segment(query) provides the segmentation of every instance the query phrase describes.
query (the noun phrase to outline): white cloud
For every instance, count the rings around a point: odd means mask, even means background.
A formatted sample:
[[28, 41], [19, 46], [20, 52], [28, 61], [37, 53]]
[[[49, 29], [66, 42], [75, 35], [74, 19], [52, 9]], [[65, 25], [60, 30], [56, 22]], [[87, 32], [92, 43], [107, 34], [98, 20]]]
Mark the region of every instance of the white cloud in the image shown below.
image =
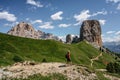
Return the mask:
[[42, 23], [42, 20], [36, 20], [31, 22], [33, 23], [31, 24]]
[[43, 25], [39, 26], [39, 28], [46, 29], [53, 29], [54, 27], [51, 22], [44, 22]]
[[107, 13], [107, 11], [99, 11], [97, 12], [92, 14], [92, 16], [102, 15], [106, 15]]
[[103, 42], [120, 42], [120, 31], [110, 31], [106, 32], [108, 34], [103, 36], [102, 37]]
[[81, 22], [78, 22], [72, 25], [77, 26], [81, 24]]
[[20, 22], [14, 22], [12, 23], [7, 23], [3, 25], [6, 27], [12, 27], [18, 24]]
[[107, 20], [99, 20], [99, 21], [101, 25], [105, 25], [106, 21]]
[[60, 16], [63, 14], [63, 11], [60, 11], [56, 13], [52, 15], [51, 14], [51, 19], [54, 20], [62, 20], [64, 18]]
[[[83, 23], [83, 21], [95, 16], [102, 15], [106, 15], [107, 13], [107, 11], [99, 11], [95, 13], [91, 14], [90, 15], [90, 11], [88, 10], [84, 10], [79, 13], [81, 14], [75, 14], [74, 17], [76, 19], [77, 23], [73, 25], [75, 25], [76, 26], [81, 24], [82, 21]], [[104, 25], [106, 21], [104, 20], [100, 20], [102, 25]]]
[[116, 32], [114, 31], [110, 31], [106, 32], [108, 34], [112, 34]]
[[44, 29], [53, 29], [54, 27], [52, 24], [52, 22], [45, 22], [40, 19], [34, 20], [30, 20], [29, 18], [25, 18], [28, 19], [29, 22], [34, 25], [35, 24], [37, 24], [39, 28]]
[[107, 4], [108, 2], [115, 3], [117, 6], [117, 8], [115, 9], [120, 10], [120, 0], [106, 0]]
[[112, 38], [108, 37], [102, 37], [102, 41], [105, 42], [113, 42], [114, 40]]
[[104, 37], [106, 35], [102, 34], [101, 37]]
[[119, 31], [114, 34], [119, 35], [120, 35], [120, 31]]
[[1, 12], [0, 13], [0, 19], [4, 19], [8, 21], [13, 22], [17, 20], [17, 16], [16, 18], [14, 14], [10, 14], [9, 12], [5, 11]]
[[26, 21], [29, 21], [30, 19], [31, 18], [26, 18]]
[[74, 16], [74, 17], [76, 20], [77, 22], [78, 20], [78, 24], [77, 25], [79, 25], [79, 23], [80, 23], [85, 20], [91, 17], [90, 13], [89, 15], [90, 11], [88, 10], [84, 10], [82, 11], [81, 12], [81, 13], [77, 15], [76, 13]]
[[120, 2], [120, 0], [106, 0], [106, 2], [112, 2], [116, 3]]
[[[64, 36], [58, 36], [60, 40], [61, 39], [63, 42], [66, 42], [66, 35], [62, 35]], [[80, 37], [78, 36], [80, 35], [77, 35], [71, 34], [72, 38], [76, 36]]]
[[120, 10], [120, 2], [117, 7], [117, 10]]
[[12, 25], [8, 23], [4, 24], [5, 27], [11, 26], [9, 27], [13, 26]]
[[31, 0], [27, 0], [27, 2], [25, 3], [36, 6], [37, 7], [43, 7], [43, 6], [39, 1]]
[[109, 36], [111, 37], [107, 36], [102, 37], [103, 42], [119, 42], [120, 40], [120, 35], [118, 36]]
[[59, 38], [60, 39], [64, 42], [66, 42], [66, 35], [64, 36], [58, 36]]
[[60, 24], [59, 27], [65, 27], [63, 28], [71, 26], [71, 24]]

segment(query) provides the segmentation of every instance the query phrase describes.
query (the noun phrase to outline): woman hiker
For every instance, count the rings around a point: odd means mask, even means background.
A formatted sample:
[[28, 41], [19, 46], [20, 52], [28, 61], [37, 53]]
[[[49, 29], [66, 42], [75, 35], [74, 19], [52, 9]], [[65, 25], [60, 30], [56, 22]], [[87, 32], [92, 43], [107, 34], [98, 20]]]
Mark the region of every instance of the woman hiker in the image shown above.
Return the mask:
[[65, 56], [67, 61], [67, 65], [69, 63], [71, 63], [70, 51], [69, 50]]

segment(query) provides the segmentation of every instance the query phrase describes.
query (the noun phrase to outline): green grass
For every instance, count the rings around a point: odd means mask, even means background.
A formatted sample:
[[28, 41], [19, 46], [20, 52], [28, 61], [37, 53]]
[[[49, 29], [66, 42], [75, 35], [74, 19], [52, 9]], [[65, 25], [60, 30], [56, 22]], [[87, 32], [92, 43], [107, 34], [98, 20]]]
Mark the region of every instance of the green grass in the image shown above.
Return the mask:
[[114, 76], [120, 78], [120, 74], [115, 73], [111, 73], [107, 72], [105, 73], [108, 74], [112, 76]]
[[103, 73], [101, 72], [96, 72], [97, 76], [99, 80], [111, 80], [109, 79], [104, 77]]
[[[61, 74], [57, 73], [52, 73], [54, 74], [50, 74], [47, 76], [43, 76], [39, 74], [37, 74], [30, 76], [26, 79], [19, 78], [19, 79], [16, 78], [12, 79], [8, 79], [11, 80], [67, 80], [67, 77]], [[5, 80], [7, 79], [3, 79], [1, 80]]]
[[[14, 63], [15, 62], [14, 57], [16, 56], [23, 60], [33, 60], [37, 62], [42, 62], [44, 58], [48, 62], [66, 62], [65, 57], [66, 52], [69, 50], [71, 51], [71, 58], [73, 63], [75, 64], [79, 64], [90, 67], [90, 59], [99, 55], [100, 53], [100, 51], [95, 48], [89, 44], [88, 44], [84, 41], [79, 43], [73, 44], [65, 44], [57, 41], [51, 40], [41, 40], [31, 39], [19, 37], [17, 37], [5, 34], [0, 33], [0, 65], [3, 66], [9, 65]], [[101, 60], [95, 61], [95, 63], [93, 65], [94, 68], [105, 68], [105, 61], [107, 62], [114, 61], [114, 59], [111, 55], [104, 53], [103, 52], [103, 56], [99, 59]]]

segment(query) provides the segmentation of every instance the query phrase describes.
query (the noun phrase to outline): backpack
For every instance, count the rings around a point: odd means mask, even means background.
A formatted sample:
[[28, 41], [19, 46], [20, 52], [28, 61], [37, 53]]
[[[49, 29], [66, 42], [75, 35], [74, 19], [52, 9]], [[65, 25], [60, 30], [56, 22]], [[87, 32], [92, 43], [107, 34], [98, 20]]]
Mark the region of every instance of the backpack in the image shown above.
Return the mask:
[[68, 55], [66, 53], [65, 58], [68, 58]]

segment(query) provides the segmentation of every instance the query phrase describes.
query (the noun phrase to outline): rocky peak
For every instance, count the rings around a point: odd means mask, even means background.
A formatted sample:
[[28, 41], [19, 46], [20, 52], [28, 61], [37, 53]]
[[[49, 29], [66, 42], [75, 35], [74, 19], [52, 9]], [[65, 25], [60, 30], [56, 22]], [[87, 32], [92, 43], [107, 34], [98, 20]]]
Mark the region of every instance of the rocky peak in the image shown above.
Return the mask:
[[70, 34], [69, 33], [66, 37], [66, 43], [72, 43], [72, 35]]
[[59, 40], [57, 36], [55, 36], [52, 34], [43, 32], [39, 30], [37, 31], [32, 27], [33, 26], [29, 24], [24, 22], [22, 22], [18, 24], [9, 31], [6, 33], [8, 34], [16, 36], [24, 37], [38, 39], [50, 39]]
[[87, 20], [83, 22], [80, 29], [80, 41], [86, 40], [87, 41], [92, 44], [96, 47], [101, 47], [102, 45], [101, 32], [101, 27], [99, 21], [95, 20]]
[[37, 31], [34, 31], [36, 30], [32, 27], [33, 26], [29, 24], [24, 22], [22, 22], [18, 24], [9, 31], [7, 32], [8, 34], [22, 37], [33, 38], [38, 38]]
[[73, 39], [72, 43], [78, 43], [79, 41], [79, 37], [78, 36], [74, 36]]

